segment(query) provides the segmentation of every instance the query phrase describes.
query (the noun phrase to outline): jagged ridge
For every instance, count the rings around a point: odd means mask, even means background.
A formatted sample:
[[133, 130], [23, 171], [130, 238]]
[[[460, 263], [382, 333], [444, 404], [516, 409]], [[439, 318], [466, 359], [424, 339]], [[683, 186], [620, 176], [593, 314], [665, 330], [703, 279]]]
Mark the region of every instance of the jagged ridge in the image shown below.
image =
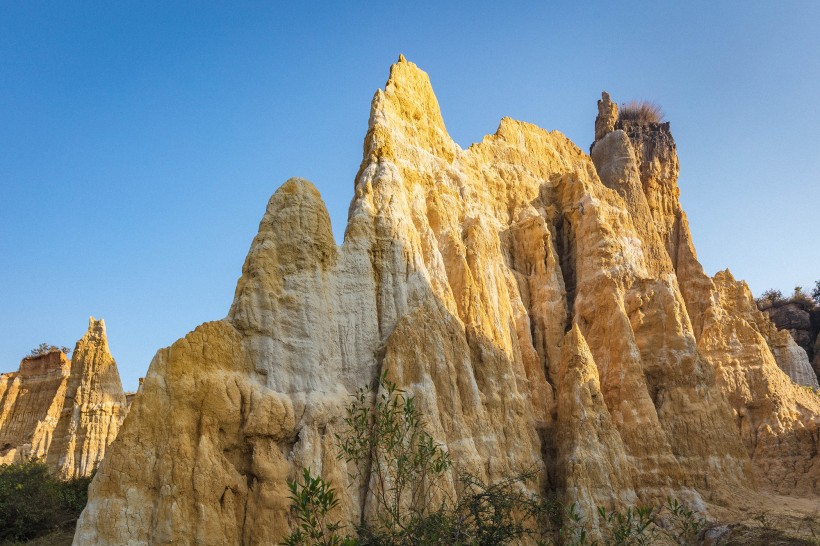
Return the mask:
[[333, 438], [350, 393], [385, 372], [417, 398], [433, 436], [449, 450], [457, 466], [490, 481], [527, 467], [540, 470], [539, 491], [553, 491], [591, 515], [597, 504], [615, 506], [673, 495], [701, 506], [737, 505], [737, 490], [752, 496], [756, 478], [769, 487], [816, 495], [817, 399], [795, 386], [775, 363], [766, 319], [746, 309], [744, 287], [727, 273], [710, 280], [698, 264], [677, 195], [675, 149], [660, 148], [675, 165], [643, 168], [657, 158], [646, 143], [603, 123], [590, 158], [561, 134], [505, 118], [496, 132], [464, 151], [449, 138], [427, 75], [402, 57], [375, 96], [343, 245], [335, 247], [326, 208], [314, 186], [304, 180], [290, 179], [272, 196], [244, 265], [228, 318], [203, 325], [155, 356], [131, 413], [92, 485], [89, 504], [78, 525], [75, 544], [202, 543], [276, 543], [288, 529], [287, 481], [307, 465], [340, 486], [339, 516], [353, 522], [369, 514], [367, 484], [347, 488], [347, 468], [337, 460]]

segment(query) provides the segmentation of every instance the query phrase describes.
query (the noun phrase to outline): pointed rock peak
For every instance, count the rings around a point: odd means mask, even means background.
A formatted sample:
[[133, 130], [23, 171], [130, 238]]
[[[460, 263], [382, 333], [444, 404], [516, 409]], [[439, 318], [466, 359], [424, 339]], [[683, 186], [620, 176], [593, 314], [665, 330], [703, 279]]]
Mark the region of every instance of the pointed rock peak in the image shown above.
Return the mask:
[[578, 377], [574, 380], [583, 383], [593, 380], [595, 390], [599, 388], [599, 382], [598, 371], [586, 340], [576, 323], [573, 324], [570, 330], [565, 336], [562, 344], [560, 372], [562, 380], [562, 384], [568, 380], [570, 375], [574, 373]]
[[379, 90], [374, 97], [371, 109], [370, 127], [365, 142], [365, 162], [381, 159], [393, 160], [399, 157], [410, 158], [421, 149], [450, 161], [458, 149], [447, 133], [438, 102], [433, 91], [428, 75], [413, 63], [406, 60], [402, 54], [397, 62], [391, 66], [389, 78], [383, 91]]
[[443, 127], [438, 103], [432, 88], [428, 74], [401, 55], [397, 63], [391, 65], [389, 77], [386, 83], [384, 93], [391, 101], [393, 106], [398, 109], [398, 114], [404, 114], [405, 119], [411, 121], [419, 119], [419, 115], [431, 116], [433, 121], [440, 122]]
[[303, 198], [323, 202], [320, 193], [313, 183], [305, 179], [297, 177], [294, 177], [289, 179], [276, 190], [270, 200], [268, 204], [286, 201], [295, 197], [299, 200]]
[[266, 213], [260, 224], [260, 234], [267, 232], [280, 243], [290, 242], [297, 245], [305, 245], [309, 240], [313, 244], [335, 247], [329, 215], [325, 204], [317, 188], [310, 182], [301, 178], [291, 178], [276, 190], [269, 201]]
[[[328, 272], [335, 263], [338, 252], [332, 230], [329, 214], [317, 188], [309, 181], [299, 178], [291, 178], [278, 188], [269, 201], [266, 212], [260, 223], [258, 232], [251, 245], [238, 283], [229, 316], [239, 328], [260, 331], [271, 321], [258, 311], [259, 301], [268, 302], [273, 294], [281, 294], [286, 276], [307, 271], [311, 275], [318, 269]], [[274, 313], [274, 304], [271, 303], [267, 311]]]
[[327, 208], [317, 188], [310, 182], [301, 178], [291, 178], [278, 189], [270, 199], [265, 217], [260, 224], [260, 235], [265, 231], [269, 231], [277, 244], [283, 248], [293, 247], [302, 258], [306, 258], [306, 254], [311, 254], [323, 267], [328, 266], [336, 254], [336, 245]]
[[715, 275], [715, 279], [725, 282], [729, 282], [733, 283], [737, 281], [728, 267], [724, 270], [718, 271]]
[[569, 331], [565, 336], [562, 346], [566, 355], [579, 355], [589, 351], [586, 341], [577, 323], [573, 322]]

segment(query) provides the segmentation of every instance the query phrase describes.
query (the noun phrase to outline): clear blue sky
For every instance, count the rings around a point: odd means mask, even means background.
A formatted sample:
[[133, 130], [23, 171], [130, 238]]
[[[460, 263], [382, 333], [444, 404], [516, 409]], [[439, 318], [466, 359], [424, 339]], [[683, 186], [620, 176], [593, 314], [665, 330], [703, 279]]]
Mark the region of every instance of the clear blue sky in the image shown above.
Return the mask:
[[463, 147], [494, 131], [504, 115], [562, 131], [584, 150], [590, 143], [600, 90], [607, 89], [617, 102], [646, 97], [661, 103], [671, 122], [681, 161], [681, 191], [701, 260], [709, 274], [728, 266], [757, 293], [771, 286], [785, 291], [820, 280], [818, 138], [820, 119], [820, 2], [562, 2], [391, 3], [207, 2], [22, 2], [1, 0], [0, 17], [0, 371], [16, 370], [21, 357], [42, 341], [71, 347], [86, 329], [88, 315], [106, 318], [111, 347], [127, 388], [133, 389], [158, 348], [168, 345], [202, 322], [226, 316], [241, 266], [270, 194], [287, 178], [300, 175], [316, 183], [329, 206], [337, 239], [341, 239], [374, 90], [384, 85], [390, 64], [402, 53], [430, 74], [450, 133]]

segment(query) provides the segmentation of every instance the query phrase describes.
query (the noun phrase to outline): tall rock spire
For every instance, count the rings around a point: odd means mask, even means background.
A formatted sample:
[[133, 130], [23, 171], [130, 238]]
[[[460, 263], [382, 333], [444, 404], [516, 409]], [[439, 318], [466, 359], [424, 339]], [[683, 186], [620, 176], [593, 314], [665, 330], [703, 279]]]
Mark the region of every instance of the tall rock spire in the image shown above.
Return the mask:
[[103, 459], [107, 448], [116, 437], [126, 412], [127, 405], [116, 363], [109, 351], [104, 321], [90, 317], [87, 333], [77, 342], [72, 357], [72, 372], [67, 386], [63, 408], [53, 434], [52, 444], [48, 453], [47, 461], [62, 477], [71, 478], [89, 475]]

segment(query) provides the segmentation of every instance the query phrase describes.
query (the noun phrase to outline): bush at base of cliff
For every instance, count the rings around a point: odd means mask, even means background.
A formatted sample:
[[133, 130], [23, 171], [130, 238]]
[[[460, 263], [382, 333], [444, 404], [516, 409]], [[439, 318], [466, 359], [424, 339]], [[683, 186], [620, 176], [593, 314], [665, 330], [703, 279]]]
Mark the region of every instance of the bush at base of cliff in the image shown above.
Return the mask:
[[45, 464], [38, 461], [31, 461], [20, 464], [0, 465], [0, 544], [29, 540], [57, 531], [73, 529], [79, 516], [87, 501], [87, 491], [91, 478], [80, 478], [66, 481], [62, 481], [50, 475]]
[[301, 483], [297, 480], [289, 483], [295, 528], [283, 541], [284, 546], [402, 546], [406, 545], [489, 546], [503, 545], [536, 534], [536, 521], [542, 504], [539, 498], [525, 489], [522, 484], [535, 479], [535, 472], [524, 472], [489, 484], [465, 472], [458, 477], [459, 499], [450, 499], [440, 482], [452, 464], [448, 452], [434, 441], [425, 428], [425, 421], [412, 396], [401, 390], [384, 375], [380, 379], [379, 392], [374, 404], [368, 389], [359, 389], [347, 409], [344, 420], [348, 431], [337, 436], [341, 459], [355, 464], [358, 476], [372, 476], [373, 520], [354, 527], [355, 537], [345, 535], [345, 527], [331, 516], [338, 502], [333, 485], [305, 469]]
[[[346, 409], [345, 423], [348, 430], [337, 436], [341, 459], [356, 465], [358, 477], [371, 475], [375, 520], [348, 528], [332, 516], [338, 504], [337, 493], [332, 484], [304, 469], [302, 479], [289, 482], [294, 529], [280, 544], [287, 546], [494, 546], [532, 541], [542, 546], [603, 546], [590, 538], [587, 525], [573, 504], [567, 506], [553, 499], [542, 498], [526, 489], [525, 484], [537, 480], [536, 471], [525, 471], [489, 484], [468, 473], [461, 473], [457, 479], [458, 498], [454, 500], [437, 483], [453, 465], [449, 455], [425, 430], [425, 421], [412, 396], [399, 389], [385, 374], [380, 379], [378, 396], [371, 402], [368, 388], [360, 389]], [[600, 529], [606, 546], [647, 546], [663, 536], [662, 544], [695, 545], [707, 522], [671, 496], [663, 508], [628, 507], [623, 511], [609, 511], [599, 507]]]

